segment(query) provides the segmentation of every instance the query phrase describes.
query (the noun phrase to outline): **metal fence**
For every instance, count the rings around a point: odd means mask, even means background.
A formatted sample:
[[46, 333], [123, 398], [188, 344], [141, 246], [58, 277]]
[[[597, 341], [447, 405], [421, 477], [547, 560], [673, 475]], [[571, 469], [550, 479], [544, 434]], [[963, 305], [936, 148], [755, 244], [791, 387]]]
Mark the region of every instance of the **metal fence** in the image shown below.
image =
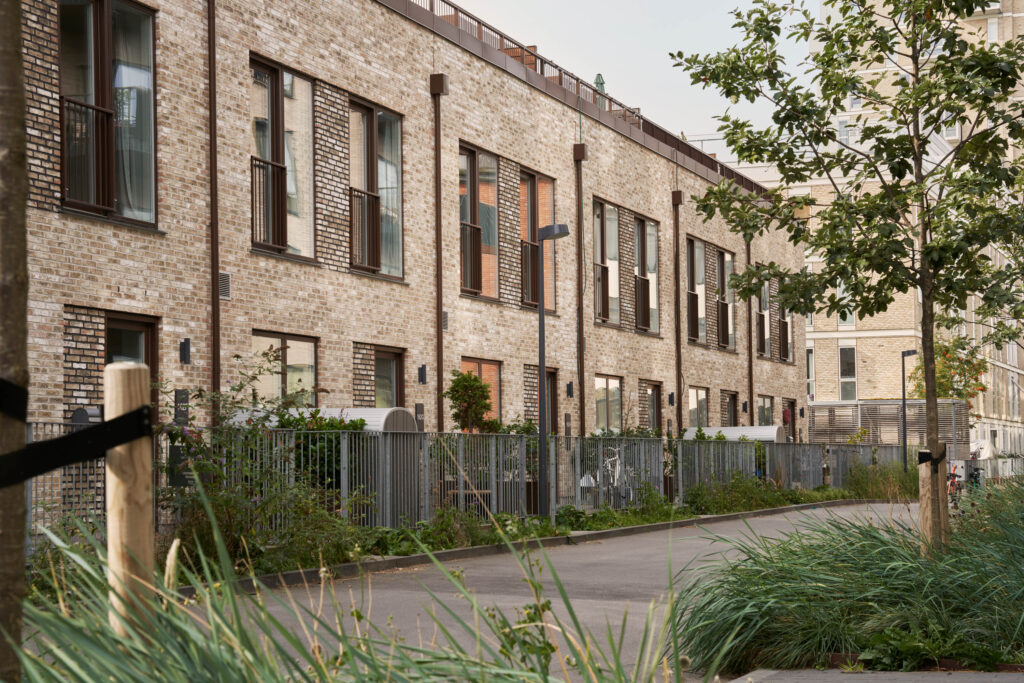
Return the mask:
[[[301, 486], [325, 509], [364, 525], [395, 527], [432, 519], [439, 508], [458, 508], [486, 519], [488, 512], [525, 516], [540, 512], [538, 437], [534, 435], [481, 435], [465, 434], [223, 429], [202, 431], [208, 464], [254, 499], [271, 500]], [[567, 504], [589, 511], [605, 506], [619, 509], [637, 505], [647, 491], [677, 500], [696, 485], [727, 481], [736, 476], [758, 478], [785, 489], [811, 489], [827, 483], [837, 488], [846, 486], [854, 466], [902, 464], [902, 448], [893, 445], [791, 444], [714, 441], [677, 441], [616, 437], [551, 437], [548, 441], [549, 491], [552, 512]], [[105, 511], [103, 459], [57, 470], [32, 480], [29, 486], [29, 529], [32, 534], [68, 515], [102, 517]], [[188, 446], [169, 445], [161, 436], [154, 443], [154, 484], [164, 492], [193, 485], [184, 469], [189, 457]], [[985, 478], [1024, 476], [1024, 459], [972, 461], [985, 469]], [[53, 438], [76, 428], [71, 425], [30, 425], [29, 441]], [[173, 525], [172, 511], [165, 507], [156, 510], [158, 529]], [[910, 466], [916, 466], [916, 446], [908, 452]], [[292, 514], [292, 510], [281, 508], [278, 515]]]

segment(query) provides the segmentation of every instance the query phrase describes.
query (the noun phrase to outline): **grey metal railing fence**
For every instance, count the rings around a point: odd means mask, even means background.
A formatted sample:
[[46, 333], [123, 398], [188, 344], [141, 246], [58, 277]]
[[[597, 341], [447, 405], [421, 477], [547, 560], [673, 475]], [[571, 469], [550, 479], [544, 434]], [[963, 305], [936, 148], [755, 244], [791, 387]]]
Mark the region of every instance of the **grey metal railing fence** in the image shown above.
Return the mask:
[[[211, 464], [254, 496], [267, 502], [305, 485], [323, 508], [363, 525], [396, 527], [432, 519], [440, 508], [458, 508], [486, 519], [488, 514], [530, 515], [539, 512], [539, 459], [537, 435], [500, 435], [227, 429], [203, 432], [207, 444], [216, 444]], [[902, 463], [902, 448], [893, 445], [791, 444], [715, 441], [672, 441], [623, 437], [551, 437], [548, 444], [549, 488], [552, 513], [567, 504], [589, 511], [606, 505], [617, 509], [638, 505], [648, 490], [677, 500], [694, 486], [743, 477], [759, 478], [780, 488], [813, 488], [825, 484], [826, 473], [833, 488], [847, 485], [853, 466]], [[55, 525], [64, 515], [104, 516], [104, 461], [98, 460], [54, 471], [29, 482], [29, 530], [37, 534], [42, 525]], [[159, 487], [189, 486], [191, 479], [166, 467], [188, 459], [162, 436], [155, 440], [155, 484]], [[1024, 475], [1024, 458], [968, 462], [984, 469], [986, 479]], [[37, 424], [29, 426], [29, 441], [53, 438], [76, 428], [72, 425]], [[174, 523], [170, 510], [163, 508], [156, 512], [160, 528]], [[290, 511], [285, 505], [269, 523], [277, 525]], [[909, 451], [910, 466], [916, 466], [916, 446]]]

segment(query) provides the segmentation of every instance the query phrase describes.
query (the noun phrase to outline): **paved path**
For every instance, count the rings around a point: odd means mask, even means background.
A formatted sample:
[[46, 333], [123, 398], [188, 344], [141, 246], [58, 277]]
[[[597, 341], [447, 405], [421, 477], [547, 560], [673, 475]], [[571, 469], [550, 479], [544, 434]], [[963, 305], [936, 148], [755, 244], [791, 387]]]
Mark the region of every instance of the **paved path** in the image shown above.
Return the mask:
[[759, 670], [734, 680], [743, 683], [750, 681], [754, 683], [942, 683], [1010, 683], [1024, 681], [1024, 674], [1007, 673], [963, 672], [924, 672], [902, 673], [878, 672], [845, 673], [837, 670], [822, 671], [812, 670], [790, 671]]
[[[763, 536], [777, 536], [793, 531], [801, 520], [835, 515], [880, 520], [917, 518], [916, 506], [865, 505], [861, 504], [713, 523], [703, 529], [692, 527], [646, 533], [547, 549], [547, 553], [567, 590], [573, 607], [583, 624], [598, 638], [603, 639], [610, 622], [617, 632], [625, 613], [629, 614], [623, 652], [631, 662], [642, 632], [644, 618], [652, 603], [663, 600], [670, 582], [670, 565], [676, 571], [685, 566], [707, 570], [710, 562], [720, 557], [724, 547], [709, 540], [711, 534], [732, 538], [753, 532]], [[464, 599], [455, 597], [455, 589], [436, 567], [430, 565], [373, 574], [363, 578], [334, 581], [332, 586], [338, 598], [353, 596], [361, 611], [382, 626], [390, 617], [392, 626], [411, 644], [429, 643], [436, 634], [429, 613], [431, 601], [426, 589], [433, 591], [458, 613], [467, 617], [470, 612]], [[461, 572], [466, 584], [484, 606], [499, 606], [514, 620], [515, 609], [531, 601], [529, 588], [523, 580], [522, 571], [508, 553], [449, 562], [447, 567]], [[548, 594], [560, 616], [565, 617], [546, 566], [542, 575]], [[472, 634], [461, 633], [459, 640], [469, 645], [474, 641]], [[456, 623], [447, 614], [442, 620], [447, 626]], [[332, 609], [323, 611], [333, 619]], [[786, 678], [763, 679], [781, 682]]]

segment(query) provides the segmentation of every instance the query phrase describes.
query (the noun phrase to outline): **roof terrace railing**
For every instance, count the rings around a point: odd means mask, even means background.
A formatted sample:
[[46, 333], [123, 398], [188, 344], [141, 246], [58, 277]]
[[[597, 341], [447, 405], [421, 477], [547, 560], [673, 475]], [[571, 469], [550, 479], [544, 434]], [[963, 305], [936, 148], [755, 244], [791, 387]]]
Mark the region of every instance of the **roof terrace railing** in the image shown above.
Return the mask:
[[639, 109], [630, 107], [601, 91], [590, 83], [537, 53], [534, 46], [526, 46], [447, 0], [408, 0], [413, 4], [480, 40], [485, 45], [501, 52], [577, 96], [580, 100], [621, 118], [656, 140], [676, 150], [697, 163], [753, 193], [765, 193], [763, 187], [662, 127], [641, 115]]

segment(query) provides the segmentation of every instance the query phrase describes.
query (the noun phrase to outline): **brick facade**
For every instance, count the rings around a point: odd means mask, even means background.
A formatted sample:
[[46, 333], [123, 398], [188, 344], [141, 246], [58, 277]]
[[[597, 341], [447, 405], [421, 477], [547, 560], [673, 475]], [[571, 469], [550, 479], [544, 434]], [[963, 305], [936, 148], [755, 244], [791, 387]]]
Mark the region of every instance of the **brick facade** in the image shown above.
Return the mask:
[[[719, 180], [717, 162], [704, 163], [601, 113], [568, 106], [516, 66], [505, 70], [375, 0], [331, 0], [311, 6], [227, 0], [217, 3], [217, 120], [219, 271], [232, 275], [232, 298], [220, 300], [222, 387], [239, 376], [235, 358], [251, 355], [253, 330], [315, 338], [322, 407], [374, 406], [374, 344], [403, 349], [405, 405], [424, 404], [426, 429], [437, 429], [436, 398], [464, 356], [502, 362], [501, 420], [536, 416], [537, 311], [522, 305], [519, 200], [520, 167], [554, 179], [555, 219], [570, 226], [570, 237], [549, 243], [557, 268], [554, 311], [547, 319], [548, 363], [559, 370], [558, 413], [570, 415], [573, 434], [593, 430], [595, 373], [622, 377], [624, 427], [648, 422], [643, 382], [661, 383], [662, 421], [678, 430], [677, 406], [685, 417], [686, 387], [691, 383], [737, 394], [754, 405], [748, 387], [750, 330], [744, 302], [736, 302], [736, 350], [674, 343], [672, 191], [699, 195]], [[59, 211], [57, 3], [25, 0], [32, 203], [28, 218], [31, 319], [32, 419], [64, 419], [81, 391], [65, 340], [69, 311], [97, 310], [146, 315], [159, 320], [158, 353], [161, 375], [171, 388], [209, 388], [211, 374], [209, 121], [206, 59], [206, 8], [177, 0], [155, 0], [157, 223], [150, 228], [128, 227], [111, 220]], [[250, 157], [253, 137], [250, 60], [257, 55], [312, 78], [315, 261], [302, 261], [253, 249]], [[357, 97], [401, 116], [402, 274], [391, 281], [349, 269], [350, 238], [348, 101]], [[469, 297], [460, 293], [459, 144], [469, 144], [498, 156], [499, 301]], [[594, 322], [592, 202], [596, 196], [619, 207], [621, 325], [615, 327]], [[646, 335], [635, 330], [635, 215], [658, 222], [659, 333]], [[681, 236], [689, 234], [737, 255], [736, 271], [746, 244], [718, 218], [706, 222], [689, 199], [679, 207]], [[802, 397], [803, 365], [754, 360], [754, 392]], [[753, 258], [800, 266], [803, 255], [782, 236], [766, 235], [753, 240]], [[437, 386], [435, 315], [438, 248], [441, 255], [441, 308], [445, 316], [443, 386]], [[436, 146], [429, 73], [449, 75], [449, 93], [441, 98], [441, 132]], [[590, 155], [582, 164], [582, 197], [577, 196], [573, 146], [582, 136]], [[435, 244], [435, 150], [440, 153], [441, 244]], [[582, 338], [577, 333], [577, 268], [583, 273]], [[191, 339], [191, 363], [179, 362], [178, 343]], [[416, 368], [427, 365], [427, 384], [416, 383]], [[682, 379], [676, 384], [676, 355], [681, 354]], [[582, 239], [583, 264], [576, 263], [577, 239]], [[579, 373], [578, 350], [585, 350], [583, 374]], [[685, 239], [681, 239], [679, 259], [685, 265]], [[714, 279], [709, 284], [709, 309], [713, 304]]]
[[74, 410], [80, 407], [103, 407], [103, 369], [105, 362], [105, 315], [103, 311], [77, 306], [66, 306], [64, 310], [64, 340], [63, 381], [64, 420], [69, 421]]
[[537, 425], [540, 422], [539, 409], [538, 365], [525, 364], [523, 368], [523, 408], [522, 419], [525, 421], [530, 421]]

